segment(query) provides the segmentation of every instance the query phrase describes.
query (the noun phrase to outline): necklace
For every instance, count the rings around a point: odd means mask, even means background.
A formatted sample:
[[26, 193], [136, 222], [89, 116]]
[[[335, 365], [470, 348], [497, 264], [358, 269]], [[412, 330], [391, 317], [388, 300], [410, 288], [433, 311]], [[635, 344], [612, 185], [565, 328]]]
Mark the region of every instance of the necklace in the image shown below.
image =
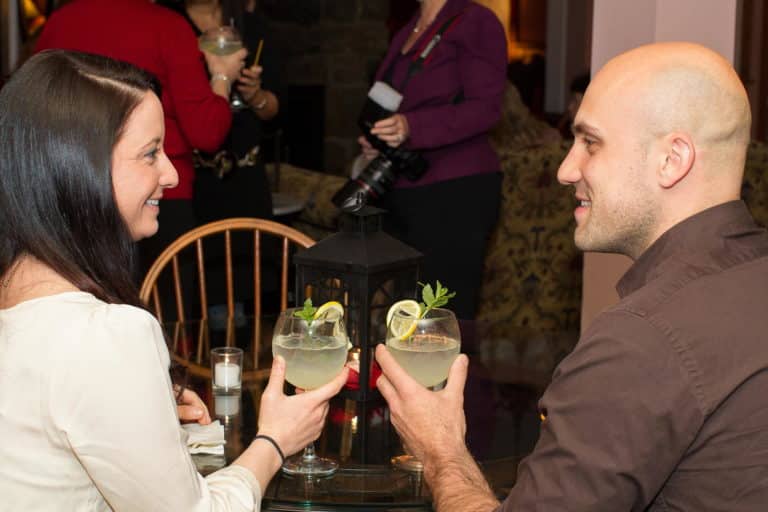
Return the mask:
[[19, 267], [19, 260], [18, 260], [12, 264], [7, 271], [3, 279], [0, 283], [3, 289], [8, 289], [10, 282], [14, 276]]

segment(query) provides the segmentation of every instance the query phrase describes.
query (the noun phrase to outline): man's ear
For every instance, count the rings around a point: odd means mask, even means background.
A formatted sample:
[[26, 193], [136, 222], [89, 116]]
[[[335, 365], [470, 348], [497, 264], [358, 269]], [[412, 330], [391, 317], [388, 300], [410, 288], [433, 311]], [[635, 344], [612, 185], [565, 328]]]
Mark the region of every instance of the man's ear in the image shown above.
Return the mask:
[[673, 132], [666, 136], [663, 141], [662, 145], [664, 153], [664, 160], [658, 172], [658, 182], [664, 188], [670, 188], [676, 185], [680, 181], [685, 178], [692, 168], [695, 160], [695, 148], [692, 139], [687, 133], [679, 132]]

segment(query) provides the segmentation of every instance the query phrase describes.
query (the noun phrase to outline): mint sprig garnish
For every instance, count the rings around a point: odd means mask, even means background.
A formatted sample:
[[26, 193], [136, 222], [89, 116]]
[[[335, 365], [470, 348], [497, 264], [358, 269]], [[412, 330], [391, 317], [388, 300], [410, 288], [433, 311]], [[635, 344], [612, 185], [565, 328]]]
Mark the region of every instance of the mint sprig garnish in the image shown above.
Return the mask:
[[436, 287], [434, 290], [430, 284], [418, 283], [422, 288], [422, 296], [423, 302], [420, 302], [421, 312], [420, 318], [424, 318], [429, 311], [446, 305], [450, 299], [456, 295], [456, 292], [449, 292], [448, 288], [442, 286], [439, 280], [436, 283]]
[[293, 313], [295, 317], [300, 318], [306, 321], [308, 325], [311, 325], [315, 315], [317, 308], [313, 306], [311, 298], [307, 298], [304, 303], [302, 310], [298, 310]]

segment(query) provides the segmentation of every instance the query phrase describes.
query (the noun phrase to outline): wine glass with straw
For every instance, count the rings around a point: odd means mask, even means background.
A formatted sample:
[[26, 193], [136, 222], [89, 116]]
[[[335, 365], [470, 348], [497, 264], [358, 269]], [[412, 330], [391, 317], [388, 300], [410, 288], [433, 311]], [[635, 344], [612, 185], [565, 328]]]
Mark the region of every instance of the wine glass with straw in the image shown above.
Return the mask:
[[[232, 24], [221, 26], [207, 30], [201, 34], [198, 40], [199, 50], [220, 56], [225, 56], [236, 52], [243, 48], [243, 40], [236, 28]], [[241, 110], [247, 108], [247, 104], [237, 90], [233, 86], [230, 96], [230, 106], [232, 110]]]

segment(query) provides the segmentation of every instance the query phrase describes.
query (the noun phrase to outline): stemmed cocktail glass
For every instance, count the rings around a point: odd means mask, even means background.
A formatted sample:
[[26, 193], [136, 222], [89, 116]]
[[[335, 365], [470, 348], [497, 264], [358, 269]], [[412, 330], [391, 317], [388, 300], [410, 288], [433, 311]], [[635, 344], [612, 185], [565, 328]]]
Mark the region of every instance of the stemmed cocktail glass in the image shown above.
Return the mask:
[[[332, 309], [310, 321], [296, 315], [301, 309], [293, 308], [282, 311], [276, 323], [272, 343], [273, 356], [283, 356], [286, 363], [286, 380], [294, 386], [307, 390], [319, 387], [329, 382], [340, 373], [347, 359], [348, 345], [349, 340], [344, 326], [343, 315]], [[285, 473], [297, 475], [324, 476], [332, 474], [338, 467], [337, 463], [329, 459], [316, 457], [313, 442], [301, 454], [287, 459], [282, 468]]]
[[[203, 32], [198, 39], [198, 44], [201, 51], [221, 56], [229, 55], [238, 51], [243, 47], [243, 41], [238, 31], [232, 26], [220, 26]], [[241, 110], [248, 107], [239, 92], [233, 87], [230, 96], [230, 106], [232, 110]]]
[[[395, 311], [388, 323], [386, 346], [392, 356], [408, 374], [425, 387], [433, 388], [442, 384], [447, 378], [450, 367], [459, 353], [461, 337], [458, 322], [453, 312], [446, 309], [437, 308], [428, 310], [423, 319], [414, 312], [410, 313], [404, 310]], [[404, 469], [417, 471], [421, 469], [421, 462], [411, 454], [393, 458], [393, 464]]]

